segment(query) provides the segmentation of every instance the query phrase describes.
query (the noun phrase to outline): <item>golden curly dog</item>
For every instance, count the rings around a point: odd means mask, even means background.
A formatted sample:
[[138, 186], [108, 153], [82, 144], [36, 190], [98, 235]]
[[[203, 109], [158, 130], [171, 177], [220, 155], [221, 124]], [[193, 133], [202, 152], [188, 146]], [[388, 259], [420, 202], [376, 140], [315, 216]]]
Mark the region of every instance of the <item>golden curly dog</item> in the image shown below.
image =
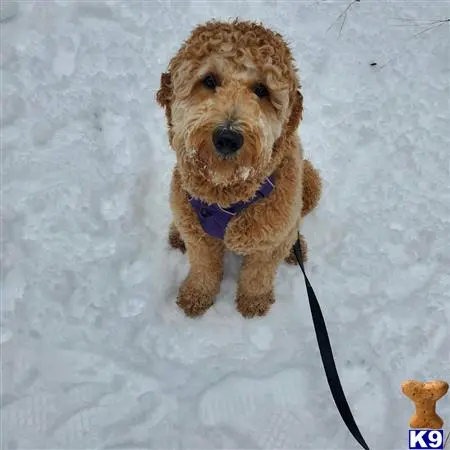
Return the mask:
[[[170, 145], [175, 150], [177, 159], [171, 186], [171, 205], [173, 220], [169, 234], [169, 242], [174, 247], [187, 252], [191, 270], [179, 290], [177, 303], [188, 316], [201, 316], [212, 304], [219, 291], [223, 275], [223, 260], [225, 249], [244, 256], [237, 289], [237, 309], [244, 317], [263, 316], [274, 302], [274, 279], [281, 261], [294, 262], [292, 250], [302, 218], [316, 206], [320, 198], [321, 181], [317, 172], [308, 161], [303, 161], [303, 151], [296, 133], [303, 111], [299, 82], [290, 50], [280, 35], [255, 23], [240, 21], [226, 23], [213, 21], [197, 27], [170, 62], [167, 73], [162, 74], [156, 101], [165, 108]], [[302, 238], [304, 253], [307, 248]]]

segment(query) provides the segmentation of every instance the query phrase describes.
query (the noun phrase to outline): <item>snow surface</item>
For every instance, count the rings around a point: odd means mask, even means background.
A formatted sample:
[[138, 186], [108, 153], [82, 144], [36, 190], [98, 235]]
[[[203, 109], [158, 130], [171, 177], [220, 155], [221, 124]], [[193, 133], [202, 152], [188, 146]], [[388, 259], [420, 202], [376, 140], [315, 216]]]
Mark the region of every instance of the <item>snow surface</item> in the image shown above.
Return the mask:
[[[306, 151], [325, 179], [325, 193], [319, 209], [305, 221], [304, 233], [311, 247], [308, 271], [324, 312], [342, 382], [359, 426], [373, 449], [407, 448], [407, 424], [414, 405], [399, 392], [403, 379], [450, 378], [450, 277], [449, 94], [450, 50], [448, 25], [416, 35], [430, 26], [424, 19], [444, 19], [450, 16], [450, 3], [441, 1], [364, 1], [352, 4], [339, 37], [340, 21], [334, 23], [349, 1], [273, 2], [242, 1], [236, 2], [99, 2], [20, 2], [16, 16], [1, 24], [2, 125], [2, 449], [148, 448], [155, 449], [345, 449], [358, 448], [335, 409], [322, 369], [304, 287], [298, 268], [282, 266], [276, 284], [278, 300], [267, 317], [246, 322], [233, 307], [239, 259], [231, 255], [226, 259], [226, 277], [216, 305], [200, 320], [187, 319], [175, 306], [176, 292], [188, 269], [186, 257], [167, 248], [166, 239], [169, 222], [168, 187], [175, 155], [168, 148], [163, 111], [155, 104], [154, 95], [169, 59], [194, 25], [212, 17], [257, 19], [282, 32], [291, 43], [300, 69], [306, 108], [301, 133]], [[450, 395], [439, 402], [439, 414], [450, 424]]]

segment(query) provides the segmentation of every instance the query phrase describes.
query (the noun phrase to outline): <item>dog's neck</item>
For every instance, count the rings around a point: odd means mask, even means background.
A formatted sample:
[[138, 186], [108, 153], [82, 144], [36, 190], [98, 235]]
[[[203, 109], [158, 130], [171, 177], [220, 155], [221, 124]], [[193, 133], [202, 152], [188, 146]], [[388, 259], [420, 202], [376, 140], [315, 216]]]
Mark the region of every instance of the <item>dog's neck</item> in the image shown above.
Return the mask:
[[207, 204], [216, 204], [224, 208], [229, 208], [230, 206], [239, 202], [244, 202], [253, 197], [260, 187], [271, 173], [263, 174], [250, 180], [241, 181], [225, 186], [217, 185], [213, 185], [210, 181], [205, 179], [199, 174], [197, 176], [190, 174], [187, 176], [183, 176], [183, 172], [176, 167], [175, 170], [178, 171], [183, 188], [190, 197], [196, 198]]

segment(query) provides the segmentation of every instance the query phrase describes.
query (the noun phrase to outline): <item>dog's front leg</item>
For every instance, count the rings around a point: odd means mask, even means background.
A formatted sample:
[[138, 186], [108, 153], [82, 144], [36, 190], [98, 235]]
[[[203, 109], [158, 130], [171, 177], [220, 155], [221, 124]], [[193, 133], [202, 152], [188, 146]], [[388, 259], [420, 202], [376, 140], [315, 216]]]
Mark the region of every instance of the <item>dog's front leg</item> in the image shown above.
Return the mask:
[[215, 297], [219, 292], [223, 274], [223, 268], [224, 246], [222, 242], [205, 236], [194, 240], [186, 239], [186, 245], [187, 253], [190, 265], [190, 270], [188, 276], [180, 287], [177, 299], [177, 303], [184, 311], [187, 316], [194, 317], [201, 316], [212, 306]]
[[262, 252], [244, 257], [244, 261], [241, 270], [236, 301], [237, 303], [237, 310], [245, 317], [250, 318], [256, 316], [262, 316], [266, 314], [275, 300], [273, 284], [277, 269], [279, 265], [280, 261], [274, 261], [270, 256], [272, 252]]
[[205, 234], [192, 207], [189, 203], [187, 194], [183, 189], [178, 171], [174, 169], [171, 187], [171, 207], [174, 219], [174, 223], [171, 228], [171, 239], [177, 244], [184, 244], [190, 265], [190, 269], [187, 277], [182, 284], [178, 292], [177, 303], [189, 317], [196, 317], [204, 314], [214, 301], [214, 297], [219, 293], [223, 274], [224, 243]]
[[243, 316], [248, 318], [265, 315], [275, 301], [274, 288], [274, 281], [278, 268], [289, 250], [291, 243], [294, 239], [296, 232], [294, 228], [289, 234], [288, 238], [277, 247], [268, 251], [264, 251], [258, 252], [245, 256], [240, 275], [236, 303], [237, 301], [237, 309]]

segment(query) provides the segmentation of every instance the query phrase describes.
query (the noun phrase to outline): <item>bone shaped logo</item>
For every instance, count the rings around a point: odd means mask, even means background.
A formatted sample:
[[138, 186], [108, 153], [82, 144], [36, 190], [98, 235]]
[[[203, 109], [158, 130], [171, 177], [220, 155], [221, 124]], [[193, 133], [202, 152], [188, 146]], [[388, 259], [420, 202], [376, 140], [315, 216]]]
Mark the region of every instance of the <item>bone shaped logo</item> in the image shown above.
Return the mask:
[[410, 420], [409, 424], [411, 428], [437, 429], [441, 429], [444, 423], [442, 419], [436, 412], [436, 402], [447, 393], [449, 386], [447, 382], [441, 380], [426, 382], [421, 382], [413, 380], [406, 380], [402, 385], [402, 392], [415, 403], [416, 410]]

